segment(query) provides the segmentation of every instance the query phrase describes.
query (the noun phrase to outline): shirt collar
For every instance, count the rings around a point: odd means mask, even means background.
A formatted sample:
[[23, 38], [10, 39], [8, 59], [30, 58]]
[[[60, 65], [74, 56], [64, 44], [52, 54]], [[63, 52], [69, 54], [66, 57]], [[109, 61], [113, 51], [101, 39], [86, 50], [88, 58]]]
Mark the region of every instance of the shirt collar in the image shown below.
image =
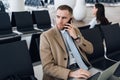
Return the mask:
[[59, 31], [63, 34], [66, 30], [64, 29], [65, 30], [61, 30]]

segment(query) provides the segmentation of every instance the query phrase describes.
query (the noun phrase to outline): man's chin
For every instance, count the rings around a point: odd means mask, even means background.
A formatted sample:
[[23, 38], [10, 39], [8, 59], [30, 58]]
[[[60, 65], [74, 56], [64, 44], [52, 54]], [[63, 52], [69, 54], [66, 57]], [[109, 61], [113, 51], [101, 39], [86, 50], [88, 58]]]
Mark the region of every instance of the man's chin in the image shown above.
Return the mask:
[[64, 27], [59, 27], [57, 26], [59, 30], [64, 30]]

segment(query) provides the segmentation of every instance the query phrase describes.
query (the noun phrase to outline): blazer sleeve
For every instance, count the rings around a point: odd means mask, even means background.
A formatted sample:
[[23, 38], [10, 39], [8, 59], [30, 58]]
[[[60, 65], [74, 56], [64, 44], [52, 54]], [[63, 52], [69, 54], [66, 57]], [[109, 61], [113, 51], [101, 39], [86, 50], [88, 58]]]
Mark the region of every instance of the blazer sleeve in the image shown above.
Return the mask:
[[84, 38], [79, 30], [80, 29], [75, 28], [76, 32], [76, 34], [80, 36], [80, 41], [78, 42], [79, 41], [75, 41], [76, 45], [83, 51], [88, 54], [92, 54], [93, 52], [93, 47], [92, 43], [87, 40]]
[[60, 66], [56, 64], [53, 56], [52, 53], [48, 38], [47, 37], [43, 32], [40, 37], [40, 55], [43, 68], [43, 72], [48, 75], [51, 76], [61, 79], [66, 79], [67, 80], [70, 70], [65, 68], [65, 67]]

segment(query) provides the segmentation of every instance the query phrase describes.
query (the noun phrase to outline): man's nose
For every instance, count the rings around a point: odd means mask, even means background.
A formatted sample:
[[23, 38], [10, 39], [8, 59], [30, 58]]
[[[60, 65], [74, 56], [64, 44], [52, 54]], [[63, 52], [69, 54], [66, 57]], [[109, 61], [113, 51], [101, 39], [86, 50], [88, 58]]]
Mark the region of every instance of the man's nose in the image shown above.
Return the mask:
[[62, 23], [62, 19], [60, 17], [59, 22], [60, 23]]

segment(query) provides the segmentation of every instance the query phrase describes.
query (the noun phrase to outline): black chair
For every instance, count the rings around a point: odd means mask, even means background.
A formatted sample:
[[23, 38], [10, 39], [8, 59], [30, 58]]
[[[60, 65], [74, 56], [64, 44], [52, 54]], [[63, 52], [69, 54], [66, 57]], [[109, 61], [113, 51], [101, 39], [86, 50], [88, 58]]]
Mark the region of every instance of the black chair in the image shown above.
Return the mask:
[[1, 62], [0, 69], [0, 80], [20, 80], [18, 79], [10, 79], [8, 78], [15, 76], [13, 75], [17, 75], [23, 77], [27, 76], [31, 76], [35, 79], [19, 79], [22, 80], [36, 80], [34, 76], [34, 73], [32, 64], [31, 60], [27, 46], [26, 41], [19, 41], [15, 42], [6, 44], [0, 45], [0, 64]]
[[0, 12], [0, 38], [11, 37], [19, 35], [15, 33], [13, 33], [12, 28], [10, 21], [10, 17], [9, 17], [8, 13], [4, 12]]
[[51, 22], [48, 10], [42, 10], [38, 11], [32, 11], [32, 15], [34, 23], [35, 24], [37, 24], [37, 28], [44, 30], [47, 30], [51, 28]]
[[21, 36], [17, 36], [13, 37], [5, 39], [0, 39], [0, 44], [4, 44], [13, 42], [20, 41], [21, 40]]
[[120, 28], [118, 23], [114, 24], [105, 26], [101, 26], [102, 33], [104, 34], [103, 37], [104, 35], [106, 46], [106, 57], [113, 60], [118, 61], [120, 61], [120, 41], [119, 43], [120, 39], [119, 35], [120, 33]]
[[2, 1], [0, 1], [0, 12], [5, 12], [5, 7]]
[[102, 29], [101, 31], [101, 26], [108, 26], [112, 24], [112, 22], [108, 22], [110, 23], [105, 25], [97, 24], [95, 26], [96, 28], [97, 26], [100, 30], [102, 37], [103, 39], [104, 37], [104, 35]]
[[40, 54], [39, 51], [40, 53], [39, 48], [39, 39], [40, 41], [39, 37], [40, 39], [40, 34], [33, 34], [31, 40], [29, 51], [31, 56], [32, 62], [33, 63], [42, 61], [40, 59]]
[[77, 28], [81, 31], [87, 29], [91, 28], [90, 27], [90, 25], [84, 25], [86, 26], [79, 27]]
[[93, 66], [94, 67], [99, 69], [104, 70], [111, 66], [111, 65], [115, 63], [115, 62], [108, 60], [104, 57], [105, 50], [104, 52], [104, 50], [103, 39], [101, 35], [101, 33], [98, 27], [95, 28], [82, 30], [81, 32], [85, 39], [86, 39], [92, 43], [93, 45], [94, 50], [92, 55], [87, 55], [90, 62]]
[[18, 31], [24, 33], [22, 34], [27, 34], [40, 32], [40, 30], [35, 30], [33, 25], [32, 16], [30, 13], [31, 12], [25, 11], [21, 12], [12, 12], [12, 21], [11, 22], [13, 26], [16, 26]]

